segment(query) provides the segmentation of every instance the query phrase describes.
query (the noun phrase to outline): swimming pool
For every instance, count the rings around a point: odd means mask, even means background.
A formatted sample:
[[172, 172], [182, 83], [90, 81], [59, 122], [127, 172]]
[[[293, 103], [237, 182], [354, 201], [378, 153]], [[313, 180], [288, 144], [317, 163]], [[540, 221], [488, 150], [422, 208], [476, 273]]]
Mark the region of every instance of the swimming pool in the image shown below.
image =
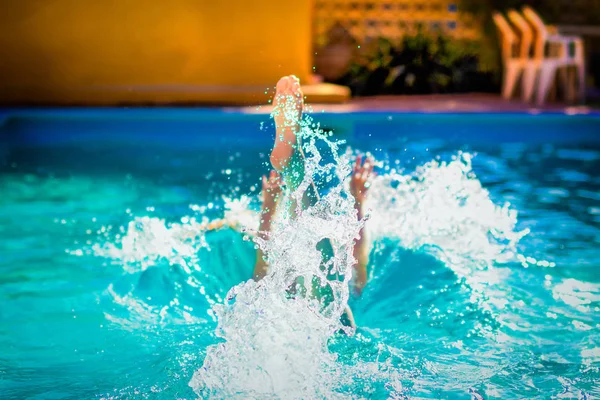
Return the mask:
[[[316, 115], [314, 119], [353, 149], [372, 152], [381, 163], [371, 191], [369, 229], [373, 243], [369, 283], [362, 297], [349, 299], [359, 327], [355, 336], [334, 335], [329, 339], [324, 377], [310, 377], [324, 388], [297, 388], [299, 393], [313, 393], [315, 397], [370, 398], [594, 398], [600, 396], [600, 117], [553, 114], [416, 114], [366, 113]], [[202, 365], [221, 340], [213, 307], [226, 302], [227, 290], [250, 278], [255, 256], [254, 244], [232, 229], [207, 232], [182, 239], [181, 232], [229, 213], [230, 218], [250, 218], [245, 211], [258, 208], [257, 198], [273, 135], [268, 116], [214, 110], [154, 109], [40, 110], [4, 110], [0, 127], [0, 389], [1, 398], [197, 398], [189, 384], [197, 370], [212, 380], [210, 387], [195, 387], [198, 394], [211, 397], [270, 398], [267, 393], [243, 384], [261, 360], [228, 359], [220, 366]], [[304, 365], [300, 348], [283, 354], [291, 364]], [[272, 374], [272, 398], [281, 397], [280, 377]], [[261, 334], [261, 326], [248, 325], [240, 340]], [[229, 348], [230, 354], [252, 358], [252, 349]], [[254, 350], [258, 357], [269, 357], [268, 350]]]

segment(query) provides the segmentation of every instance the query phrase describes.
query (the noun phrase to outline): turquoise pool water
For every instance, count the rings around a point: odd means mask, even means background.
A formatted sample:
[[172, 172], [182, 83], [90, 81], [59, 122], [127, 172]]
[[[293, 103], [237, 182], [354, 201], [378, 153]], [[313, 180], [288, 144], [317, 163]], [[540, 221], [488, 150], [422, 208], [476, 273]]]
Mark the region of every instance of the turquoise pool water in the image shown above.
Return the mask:
[[[464, 115], [370, 113], [314, 115], [315, 120], [356, 151], [370, 151], [380, 162], [369, 205], [372, 217], [367, 223], [371, 242], [370, 281], [361, 298], [349, 298], [359, 328], [354, 336], [332, 335], [322, 356], [327, 369], [304, 382], [320, 388], [286, 388], [285, 377], [269, 372], [272, 388], [252, 388], [253, 370], [270, 356], [268, 348], [235, 348], [235, 339], [227, 350], [231, 358], [205, 363], [207, 354], [218, 355], [215, 344], [223, 342], [215, 316], [231, 288], [250, 278], [255, 256], [254, 244], [235, 229], [202, 232], [200, 224], [225, 216], [251, 224], [273, 134], [268, 116], [221, 112], [214, 110], [11, 110], [0, 113], [0, 367], [0, 399], [158, 398], [276, 398], [303, 392], [305, 397], [469, 399], [546, 398], [600, 398], [600, 117], [514, 114]], [[265, 334], [248, 318], [247, 330], [239, 333], [241, 340]], [[288, 363], [303, 366], [302, 348], [283, 353]], [[189, 385], [197, 370], [202, 381]]]

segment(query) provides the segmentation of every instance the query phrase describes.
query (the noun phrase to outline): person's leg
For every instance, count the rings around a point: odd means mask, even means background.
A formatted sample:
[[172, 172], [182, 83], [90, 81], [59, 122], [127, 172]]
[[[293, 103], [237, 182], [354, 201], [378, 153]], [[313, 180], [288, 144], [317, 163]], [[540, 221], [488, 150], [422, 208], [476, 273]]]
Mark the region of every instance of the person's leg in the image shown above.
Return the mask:
[[[287, 76], [280, 79], [276, 87], [273, 115], [276, 127], [276, 135], [273, 149], [270, 156], [271, 166], [281, 173], [281, 179], [272, 172], [270, 178], [263, 177], [263, 214], [259, 231], [263, 234], [270, 232], [271, 226], [271, 221], [281, 190], [281, 181], [285, 182], [291, 191], [295, 190], [300, 184], [304, 177], [304, 158], [298, 136], [304, 103], [303, 94], [301, 90], [299, 80], [293, 76]], [[363, 218], [362, 206], [368, 189], [367, 181], [373, 168], [373, 163], [368, 157], [363, 165], [360, 156], [355, 164], [351, 182], [351, 191], [356, 200], [356, 205], [358, 212], [358, 218]], [[360, 237], [353, 250], [358, 263], [354, 266], [356, 275], [355, 282], [358, 293], [365, 287], [367, 277], [366, 270], [368, 255], [363, 229], [360, 233]], [[267, 274], [268, 266], [259, 248], [254, 274], [255, 279], [260, 280]], [[348, 308], [343, 318], [345, 324], [355, 327], [352, 311]], [[304, 202], [303, 207], [307, 206], [308, 202]], [[276, 193], [275, 197], [267, 195]], [[265, 207], [265, 198], [268, 202]]]
[[[278, 201], [281, 195], [281, 178], [275, 171], [271, 171], [269, 177], [263, 176], [262, 179], [262, 197], [261, 218], [258, 233], [264, 240], [268, 240], [268, 238], [271, 228], [272, 219], [275, 215]], [[257, 281], [265, 277], [268, 271], [268, 266], [263, 251], [258, 247], [256, 257], [256, 262], [254, 270], [253, 277]]]
[[[358, 219], [364, 218], [364, 212], [363, 207], [369, 187], [367, 182], [373, 170], [374, 165], [373, 160], [368, 157], [364, 158], [364, 165], [362, 156], [358, 156], [354, 165], [350, 183], [350, 190], [355, 199], [355, 205], [358, 215]], [[356, 293], [360, 295], [367, 282], [368, 248], [364, 226], [359, 233], [359, 237], [354, 247], [354, 256], [357, 261], [354, 267], [354, 281]]]
[[296, 171], [300, 165], [293, 165], [297, 163], [303, 164], [303, 159], [297, 134], [299, 133], [304, 101], [299, 81], [295, 76], [285, 76], [280, 79], [276, 86], [276, 92], [273, 102], [274, 108], [272, 113], [276, 127], [276, 133], [274, 145], [270, 157], [271, 165], [278, 171], [283, 174], [288, 175]]
[[[278, 200], [281, 195], [281, 187], [283, 180], [291, 190], [295, 190], [302, 181], [304, 172], [304, 160], [297, 135], [299, 133], [304, 101], [298, 78], [294, 76], [285, 76], [280, 79], [276, 86], [276, 93], [273, 101], [274, 109], [272, 114], [276, 125], [276, 134], [273, 148], [270, 157], [271, 164], [282, 176], [271, 170], [269, 178], [263, 176], [262, 189], [263, 202], [261, 219], [258, 234], [267, 240], [271, 229], [271, 222], [276, 210]], [[268, 273], [268, 265], [260, 248], [258, 248], [253, 277], [256, 281], [261, 279]]]
[[304, 156], [302, 152], [299, 134], [301, 128], [300, 124], [301, 122], [304, 103], [304, 99], [298, 78], [294, 76], [285, 76], [280, 79], [277, 84], [273, 103], [274, 107], [272, 114], [276, 125], [276, 132], [274, 144], [270, 157], [271, 164], [281, 175], [284, 181], [292, 192], [297, 189], [304, 177]]

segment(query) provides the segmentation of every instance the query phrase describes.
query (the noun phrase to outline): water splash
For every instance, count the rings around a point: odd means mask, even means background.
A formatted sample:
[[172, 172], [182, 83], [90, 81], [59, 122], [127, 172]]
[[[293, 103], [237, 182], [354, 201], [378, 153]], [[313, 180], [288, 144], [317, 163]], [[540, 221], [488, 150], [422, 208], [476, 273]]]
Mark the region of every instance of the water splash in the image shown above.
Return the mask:
[[[254, 242], [266, 255], [270, 268], [270, 274], [260, 282], [248, 281], [235, 286], [223, 301], [211, 302], [210, 315], [219, 321], [215, 333], [220, 343], [208, 346], [202, 367], [195, 372], [190, 384], [199, 396], [219, 398], [343, 398], [356, 395], [355, 381], [369, 381], [372, 388], [378, 382], [384, 396], [402, 398], [406, 390], [400, 382], [406, 379], [398, 364], [390, 365], [387, 359], [342, 361], [330, 345], [340, 331], [352, 332], [339, 321], [348, 303], [353, 258], [352, 244], [365, 221], [358, 221], [348, 189], [351, 153], [338, 154], [339, 143], [331, 141], [317, 129], [305, 124], [302, 134], [307, 162], [304, 179], [296, 191], [288, 194], [283, 203], [296, 211], [296, 216], [279, 213], [268, 241], [255, 236]], [[517, 250], [517, 243], [528, 231], [516, 231], [517, 213], [508, 205], [496, 206], [473, 173], [470, 154], [460, 153], [449, 163], [431, 161], [410, 174], [393, 171], [378, 176], [373, 180], [367, 207], [370, 211], [367, 227], [372, 242], [385, 238], [397, 238], [403, 248], [431, 253], [467, 282], [478, 299], [483, 307], [503, 308], [506, 293], [489, 288], [505, 277], [494, 269], [495, 264], [522, 259]], [[184, 217], [181, 224], [168, 224], [159, 218], [139, 217], [130, 222], [117, 243], [94, 247], [98, 255], [126, 261], [126, 272], [143, 271], [163, 260], [181, 267], [188, 275], [202, 269], [194, 253], [205, 246], [205, 234], [211, 222], [202, 217], [202, 207], [193, 207], [200, 219]], [[259, 214], [252, 210], [253, 199], [244, 196], [238, 199], [224, 198], [224, 216], [228, 224], [251, 233], [258, 224]], [[306, 210], [295, 207], [317, 177], [330, 176], [337, 175], [336, 182], [327, 194]], [[115, 301], [134, 310], [149, 308], [135, 300], [135, 295], [115, 295]], [[334, 156], [332, 162], [324, 163], [316, 143], [325, 144]], [[334, 256], [326, 262], [319, 247], [326, 238], [330, 242]]]
[[[248, 281], [233, 288], [228, 294], [225, 303], [212, 307], [219, 320], [216, 335], [225, 341], [209, 348], [203, 366], [196, 373], [190, 383], [198, 395], [205, 397], [228, 398], [340, 398], [342, 387], [349, 387], [352, 377], [328, 348], [328, 341], [340, 330], [351, 331], [339, 321], [347, 306], [353, 263], [353, 243], [364, 221], [357, 220], [353, 201], [343, 183], [350, 173], [349, 161], [345, 155], [338, 155], [336, 143], [328, 141], [319, 130], [311, 130], [307, 121], [302, 130], [303, 149], [306, 159], [304, 179], [296, 190], [289, 195], [280, 208], [292, 207], [294, 211], [288, 215], [283, 214], [277, 221], [267, 241], [256, 236], [255, 242], [265, 254], [271, 270], [261, 282]], [[303, 210], [299, 205], [313, 182], [313, 176], [337, 173], [340, 182], [313, 205]], [[316, 145], [317, 140], [325, 142], [335, 157], [333, 163], [323, 163]], [[326, 261], [319, 247], [325, 240], [332, 246], [332, 257]]]
[[472, 170], [472, 154], [460, 153], [450, 162], [431, 161], [417, 168], [413, 174], [403, 174], [393, 170], [388, 174], [377, 176], [374, 180], [366, 206], [372, 210], [369, 222], [369, 231], [374, 240], [385, 238], [399, 238], [402, 246], [408, 249], [428, 251], [462, 276], [467, 276], [475, 269], [485, 269], [496, 263], [513, 262], [517, 254], [517, 245], [520, 239], [527, 234], [528, 230], [516, 231], [517, 213], [508, 203], [499, 207], [490, 199], [489, 192], [484, 189]]
[[172, 264], [180, 264], [189, 274], [196, 263], [196, 255], [199, 249], [207, 246], [203, 235], [207, 229], [206, 220], [202, 223], [186, 217], [184, 223], [177, 223], [167, 224], [164, 219], [142, 215], [129, 222], [122, 235], [118, 235], [119, 240], [115, 243], [109, 241], [103, 244], [97, 244], [92, 247], [95, 255], [122, 261], [126, 271], [132, 273], [142, 271], [155, 264], [162, 259], [166, 259]]

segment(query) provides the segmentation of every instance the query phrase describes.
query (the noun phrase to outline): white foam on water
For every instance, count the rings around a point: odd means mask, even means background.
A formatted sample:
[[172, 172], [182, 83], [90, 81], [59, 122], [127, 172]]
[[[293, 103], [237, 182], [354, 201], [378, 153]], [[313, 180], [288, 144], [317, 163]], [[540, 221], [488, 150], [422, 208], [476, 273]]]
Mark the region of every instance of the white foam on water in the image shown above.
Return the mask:
[[[302, 130], [306, 160], [304, 181], [294, 193], [289, 193], [284, 202], [292, 204], [303, 196], [317, 175], [337, 174], [340, 182], [314, 204], [303, 211], [296, 207], [296, 216], [279, 213], [268, 241], [254, 236], [255, 245], [263, 251], [270, 267], [270, 273], [260, 282], [248, 281], [235, 286], [228, 294], [225, 301], [214, 304], [208, 314], [217, 318], [218, 324], [215, 334], [220, 341], [207, 349], [203, 365], [194, 374], [189, 384], [201, 398], [346, 398], [356, 396], [352, 392], [357, 379], [381, 383], [390, 398], [403, 396], [400, 367], [390, 367], [385, 360], [344, 364], [330, 348], [330, 341], [340, 330], [353, 334], [339, 320], [347, 307], [353, 263], [353, 243], [365, 221], [359, 221], [348, 188], [348, 176], [351, 171], [351, 153], [338, 154], [338, 146], [308, 122]], [[366, 225], [371, 241], [383, 238], [397, 238], [403, 248], [431, 253], [467, 282], [482, 307], [501, 309], [505, 304], [505, 292], [493, 288], [505, 278], [506, 270], [500, 271], [494, 268], [495, 264], [518, 260], [517, 243], [528, 231], [516, 231], [517, 214], [508, 204], [496, 206], [473, 172], [470, 153], [459, 153], [451, 162], [431, 161], [409, 174], [394, 171], [376, 176], [372, 181], [367, 204], [369, 218]], [[94, 248], [97, 255], [125, 261], [127, 272], [141, 271], [161, 259], [180, 265], [188, 272], [201, 269], [193, 255], [202, 247], [206, 221], [199, 223], [188, 217], [180, 224], [167, 224], [159, 218], [139, 217], [132, 220], [119, 241]], [[258, 225], [259, 214], [250, 210], [250, 197], [225, 200], [225, 219], [243, 230], [254, 231]], [[316, 147], [317, 140], [326, 143], [334, 155], [334, 162], [324, 164]], [[333, 257], [326, 262], [317, 246], [328, 238], [333, 248]], [[314, 295], [316, 287], [327, 296]], [[127, 303], [127, 298], [114, 298]]]
[[[389, 173], [377, 176], [373, 179], [366, 205], [371, 211], [367, 226], [370, 237], [373, 241], [385, 238], [397, 238], [403, 248], [428, 253], [446, 265], [467, 285], [471, 294], [470, 302], [482, 310], [489, 311], [500, 324], [514, 324], [514, 313], [502, 312], [507, 305], [506, 281], [512, 272], [506, 268], [498, 268], [500, 264], [527, 259], [518, 253], [517, 244], [530, 230], [517, 231], [517, 211], [507, 203], [497, 206], [472, 170], [472, 154], [460, 152], [448, 162], [433, 160], [417, 168], [414, 172], [406, 174], [393, 170]], [[478, 326], [475, 330], [486, 335], [481, 330], [482, 326]]]
[[371, 209], [368, 229], [374, 240], [386, 237], [400, 239], [401, 245], [407, 249], [420, 250], [425, 248], [460, 275], [468, 275], [476, 268], [485, 269], [495, 264], [514, 260], [517, 253], [516, 245], [528, 231], [516, 231], [517, 213], [508, 203], [498, 207], [490, 198], [489, 193], [475, 176], [472, 169], [472, 156], [467, 153], [460, 153], [450, 162], [431, 161], [417, 168], [414, 173], [408, 174], [393, 171], [388, 174], [378, 176], [373, 180], [366, 207]]
[[[169, 268], [176, 268], [185, 277], [185, 284], [200, 293], [208, 304], [214, 304], [222, 299], [217, 293], [209, 294], [202, 281], [203, 272], [198, 259], [198, 250], [208, 247], [205, 238], [205, 233], [208, 225], [206, 220], [199, 222], [193, 217], [183, 217], [181, 223], [166, 223], [164, 219], [147, 216], [140, 216], [133, 219], [117, 238], [92, 245], [92, 251], [95, 256], [107, 258], [118, 262], [126, 274], [143, 274], [148, 268], [153, 267], [163, 261], [167, 261]], [[206, 320], [190, 313], [191, 308], [181, 303], [177, 291], [172, 299], [161, 305], [152, 305], [135, 294], [132, 286], [127, 293], [119, 293], [111, 283], [105, 292], [113, 302], [128, 310], [129, 315], [125, 317], [105, 311], [105, 318], [127, 330], [154, 329], [155, 325], [204, 323]], [[175, 289], [181, 288], [181, 282], [171, 282]]]
[[124, 268], [127, 272], [134, 273], [142, 271], [155, 264], [161, 259], [167, 259], [172, 263], [181, 265], [189, 274], [195, 265], [191, 260], [195, 260], [198, 250], [202, 247], [206, 247], [204, 236], [206, 229], [206, 223], [200, 223], [193, 219], [187, 219], [185, 223], [166, 224], [165, 220], [155, 217], [143, 216], [134, 218], [128, 225], [120, 239], [114, 242], [108, 241], [102, 244], [95, 244], [92, 249], [95, 255], [122, 261]]
[[[219, 320], [218, 336], [226, 341], [209, 351], [204, 365], [190, 382], [200, 396], [233, 397], [280, 397], [284, 398], [333, 397], [339, 395], [344, 383], [352, 380], [352, 369], [337, 364], [327, 345], [328, 339], [340, 328], [339, 317], [347, 305], [349, 280], [353, 260], [351, 254], [352, 241], [360, 227], [348, 198], [347, 181], [295, 219], [281, 220], [269, 241], [255, 240], [268, 257], [273, 273], [258, 284], [250, 281], [235, 288], [230, 297], [234, 301], [214, 307]], [[370, 210], [367, 226], [372, 241], [382, 238], [398, 238], [402, 246], [408, 249], [427, 251], [448, 266], [471, 287], [475, 300], [484, 309], [505, 307], [505, 293], [489, 288], [505, 279], [506, 271], [494, 269], [494, 264], [518, 260], [517, 243], [528, 231], [516, 231], [517, 213], [507, 204], [497, 207], [472, 171], [471, 155], [461, 152], [450, 163], [431, 161], [410, 174], [392, 172], [373, 179], [366, 207]], [[294, 283], [297, 276], [319, 276], [321, 256], [315, 249], [317, 242], [326, 237], [337, 243], [334, 269], [340, 271], [346, 279], [335, 286], [335, 305], [325, 313], [306, 298], [288, 298], [285, 289]], [[342, 174], [348, 174], [349, 153], [337, 159]], [[230, 209], [230, 218], [249, 213], [240, 203]]]
[[593, 305], [600, 303], [600, 285], [592, 283], [584, 282], [572, 278], [568, 278], [555, 285], [552, 291], [554, 297], [568, 305], [584, 313], [591, 311]]
[[[216, 334], [225, 341], [209, 349], [204, 365], [195, 375], [190, 384], [201, 397], [308, 398], [342, 396], [343, 388], [355, 378], [354, 369], [337, 363], [336, 358], [328, 349], [328, 341], [341, 327], [339, 319], [347, 305], [348, 289], [353, 263], [352, 244], [361, 226], [355, 215], [348, 191], [348, 180], [342, 179], [342, 183], [297, 218], [282, 218], [268, 241], [254, 239], [267, 256], [272, 272], [262, 281], [257, 283], [250, 281], [233, 289], [226, 304], [213, 307], [220, 323]], [[372, 241], [382, 238], [398, 238], [402, 246], [408, 249], [427, 251], [443, 262], [468, 283], [482, 308], [503, 308], [504, 293], [489, 288], [505, 279], [504, 273], [493, 268], [495, 264], [518, 260], [517, 243], [528, 231], [516, 231], [517, 213], [508, 204], [496, 206], [473, 172], [470, 153], [459, 153], [450, 163], [431, 161], [409, 175], [393, 171], [373, 179], [366, 208], [370, 210], [367, 226]], [[340, 273], [345, 280], [327, 283], [332, 287], [334, 300], [328, 308], [307, 297], [290, 297], [286, 291], [300, 277], [306, 277], [305, 282], [316, 276], [325, 281], [320, 268], [322, 257], [315, 247], [324, 237], [334, 242], [335, 256], [331, 269]], [[351, 154], [338, 155], [335, 147], [336, 165], [319, 166], [320, 157], [314, 146], [306, 149], [309, 156], [304, 184], [293, 197], [300, 198], [314, 174], [336, 172], [344, 178], [348, 176]], [[230, 208], [230, 218], [248, 214], [241, 202]], [[305, 129], [304, 136], [315, 141], [315, 135]], [[396, 397], [401, 392], [392, 390], [387, 395]], [[354, 366], [364, 371], [366, 367], [359, 362]], [[481, 302], [484, 292], [487, 302]]]

